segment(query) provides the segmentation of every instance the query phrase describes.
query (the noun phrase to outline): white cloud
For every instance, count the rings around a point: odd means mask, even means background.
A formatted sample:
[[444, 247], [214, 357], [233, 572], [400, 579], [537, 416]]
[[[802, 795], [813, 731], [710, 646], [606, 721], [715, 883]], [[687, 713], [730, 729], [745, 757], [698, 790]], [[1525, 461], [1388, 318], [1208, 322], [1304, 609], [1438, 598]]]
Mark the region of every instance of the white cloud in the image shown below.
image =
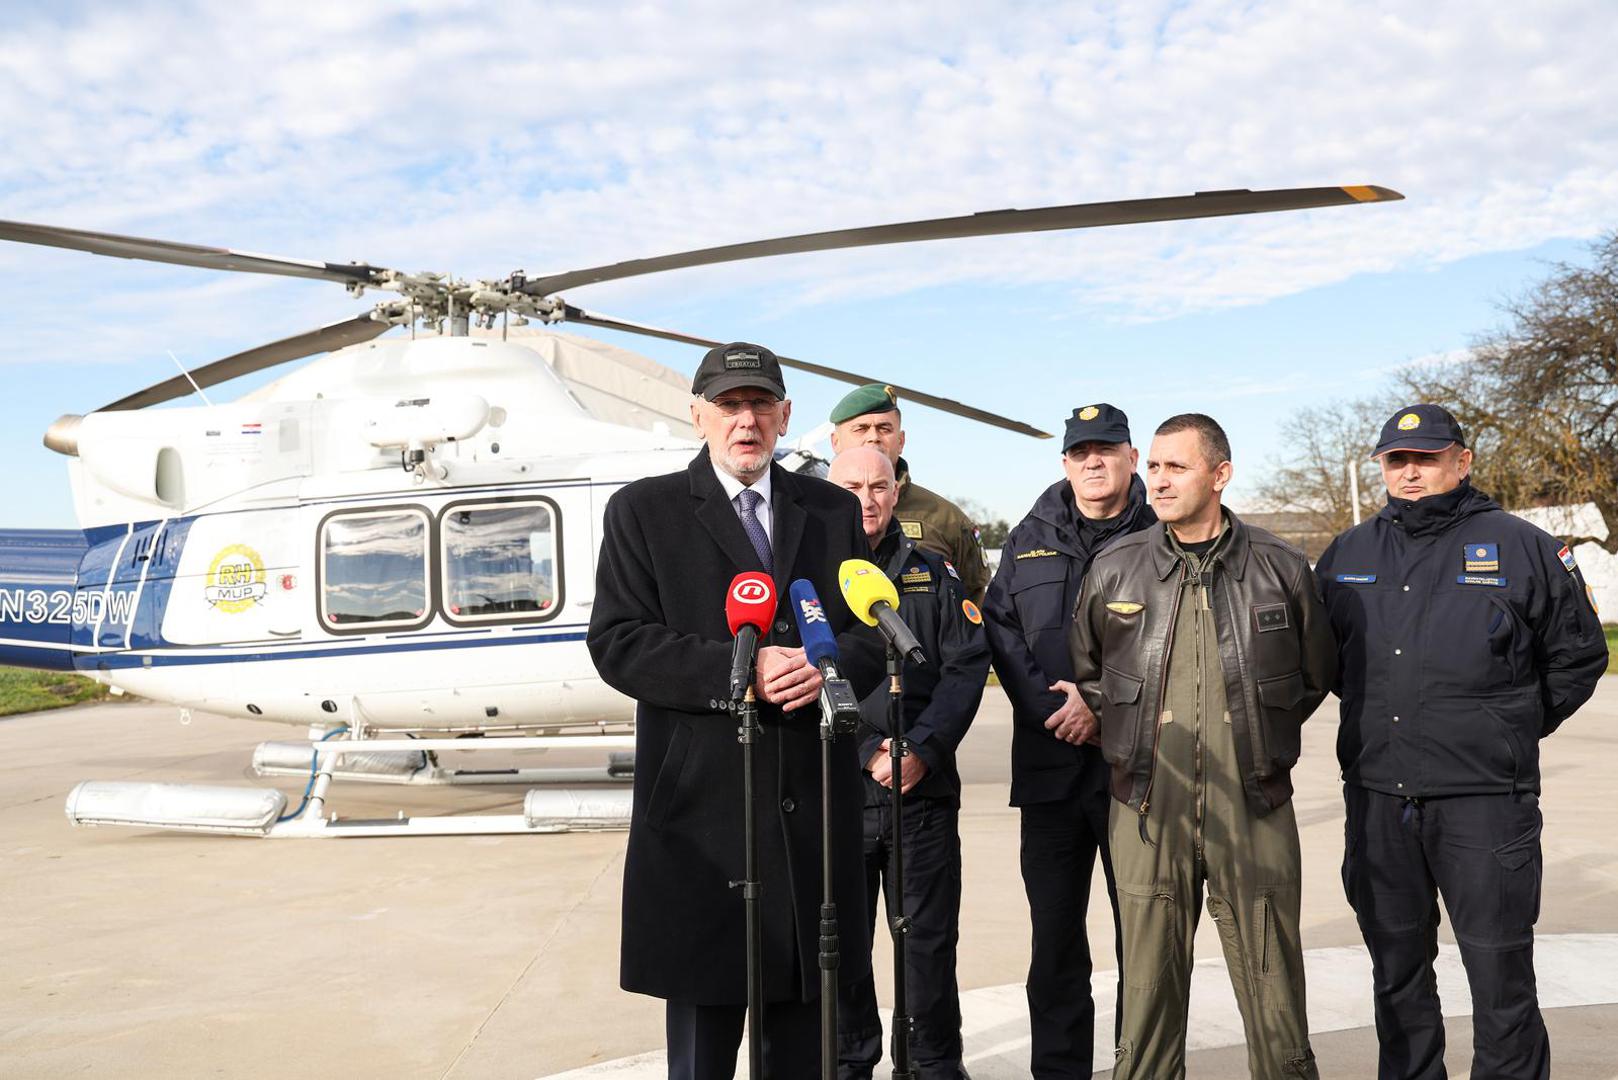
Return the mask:
[[[646, 298], [764, 290], [766, 305], [784, 311], [961, 282], [1061, 285], [1074, 307], [1120, 319], [1152, 319], [1255, 302], [1395, 267], [1427, 266], [1607, 228], [1618, 197], [1618, 79], [1611, 20], [1600, 3], [1373, 5], [1158, 3], [1085, 10], [1033, 4], [999, 8], [993, 20], [969, 4], [828, 5], [801, 12], [716, 2], [679, 6], [259, 3], [96, 5], [17, 20], [1, 33], [0, 105], [8, 152], [0, 162], [0, 216], [307, 256], [481, 275], [557, 269], [772, 235], [929, 216], [1220, 188], [1382, 182], [1411, 196], [1402, 204], [777, 259], [581, 290], [574, 300], [634, 318]], [[345, 311], [343, 299], [302, 283], [160, 306], [125, 298], [155, 322], [168, 310], [206, 341], [231, 339], [256, 318], [266, 338]], [[83, 308], [86, 287], [138, 279], [89, 259], [0, 245], [0, 274], [28, 274], [43, 307]], [[113, 357], [128, 335], [92, 335], [73, 343], [76, 358]], [[0, 337], [0, 359], [51, 358], [39, 339], [17, 353], [15, 328]]]

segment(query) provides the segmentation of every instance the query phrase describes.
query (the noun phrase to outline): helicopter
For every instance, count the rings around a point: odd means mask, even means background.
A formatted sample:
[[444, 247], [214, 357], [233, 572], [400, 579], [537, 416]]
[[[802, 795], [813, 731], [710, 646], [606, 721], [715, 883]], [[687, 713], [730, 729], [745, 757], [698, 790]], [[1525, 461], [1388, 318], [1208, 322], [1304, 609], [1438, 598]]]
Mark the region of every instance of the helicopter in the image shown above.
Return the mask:
[[[620, 782], [632, 774], [633, 703], [600, 680], [585, 648], [605, 501], [627, 482], [684, 467], [699, 444], [680, 418], [690, 395], [667, 368], [600, 343], [523, 327], [576, 324], [711, 348], [719, 341], [593, 312], [562, 297], [593, 284], [705, 265], [834, 249], [1388, 202], [1403, 195], [1371, 185], [1200, 192], [1192, 195], [989, 212], [740, 243], [549, 274], [480, 279], [290, 257], [1, 220], [0, 240], [199, 268], [336, 282], [353, 295], [391, 293], [362, 314], [220, 359], [50, 425], [44, 445], [66, 457], [79, 530], [0, 530], [0, 664], [78, 672], [120, 691], [190, 709], [305, 728], [305, 740], [265, 742], [253, 754], [258, 774], [309, 776], [302, 803], [291, 812], [280, 790], [92, 780], [77, 785], [67, 801], [70, 821], [283, 837], [566, 831], [627, 825], [629, 792]], [[408, 784], [529, 784], [522, 815], [346, 820], [325, 809], [333, 780]], [[881, 378], [780, 355], [782, 365], [851, 384], [885, 382], [907, 401], [1032, 437], [1050, 437], [1030, 425]], [[584, 750], [607, 755], [605, 767], [478, 770], [444, 767], [444, 750]], [[240, 400], [214, 404], [205, 391], [220, 382], [319, 356]], [[777, 451], [789, 469], [816, 465], [803, 442]], [[194, 394], [203, 403], [149, 410]]]

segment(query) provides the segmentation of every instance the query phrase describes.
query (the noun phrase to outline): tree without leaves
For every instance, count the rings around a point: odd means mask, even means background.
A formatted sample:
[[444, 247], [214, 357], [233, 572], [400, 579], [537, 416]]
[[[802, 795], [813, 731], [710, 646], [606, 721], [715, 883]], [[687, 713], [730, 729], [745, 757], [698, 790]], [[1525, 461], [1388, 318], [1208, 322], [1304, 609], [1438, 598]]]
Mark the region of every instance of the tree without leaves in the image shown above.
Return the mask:
[[1508, 325], [1476, 341], [1469, 359], [1439, 367], [1406, 370], [1401, 385], [1416, 398], [1446, 404], [1462, 424], [1475, 451], [1474, 482], [1508, 508], [1594, 503], [1606, 526], [1606, 536], [1563, 536], [1571, 546], [1590, 541], [1618, 554], [1618, 231], [1592, 244], [1593, 262], [1589, 267], [1557, 264], [1548, 278], [1503, 306]]
[[1362, 519], [1378, 512], [1385, 492], [1379, 469], [1369, 456], [1378, 430], [1392, 410], [1399, 406], [1382, 396], [1301, 409], [1288, 418], [1281, 434], [1287, 456], [1271, 460], [1256, 489], [1265, 509], [1302, 514], [1313, 528], [1334, 536], [1354, 523], [1348, 471], [1351, 464], [1359, 469], [1359, 496]]
[[979, 528], [981, 546], [987, 551], [996, 550], [1002, 547], [1010, 530], [1010, 524], [1003, 519], [991, 517], [990, 512], [983, 506], [970, 498], [956, 498], [952, 500], [973, 522]]

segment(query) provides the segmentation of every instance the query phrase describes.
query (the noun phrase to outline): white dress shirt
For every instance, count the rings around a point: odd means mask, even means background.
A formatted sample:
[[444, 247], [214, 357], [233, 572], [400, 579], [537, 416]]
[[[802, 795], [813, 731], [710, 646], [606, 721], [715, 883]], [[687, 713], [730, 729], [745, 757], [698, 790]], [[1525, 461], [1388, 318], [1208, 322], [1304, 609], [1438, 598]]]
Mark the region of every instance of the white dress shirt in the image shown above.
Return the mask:
[[755, 513], [767, 537], [773, 546], [773, 512], [771, 500], [772, 492], [770, 470], [766, 469], [762, 477], [752, 485], [746, 485], [711, 462], [714, 471], [739, 519], [741, 515], [741, 508], [737, 498], [743, 490], [749, 488], [754, 491], [761, 497], [761, 501]]

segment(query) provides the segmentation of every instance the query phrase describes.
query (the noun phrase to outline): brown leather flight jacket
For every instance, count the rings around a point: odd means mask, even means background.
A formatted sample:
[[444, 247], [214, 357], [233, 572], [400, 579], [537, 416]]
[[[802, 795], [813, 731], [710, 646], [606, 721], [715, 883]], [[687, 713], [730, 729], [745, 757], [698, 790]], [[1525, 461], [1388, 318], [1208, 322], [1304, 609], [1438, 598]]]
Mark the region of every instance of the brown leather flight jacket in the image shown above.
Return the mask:
[[[1211, 603], [1237, 755], [1249, 765], [1243, 779], [1250, 807], [1261, 817], [1291, 798], [1290, 770], [1299, 757], [1301, 728], [1336, 680], [1337, 649], [1317, 583], [1303, 554], [1269, 532], [1245, 525], [1226, 509], [1230, 532], [1213, 551], [1203, 572], [1212, 575]], [[1078, 689], [1100, 724], [1104, 757], [1111, 767], [1112, 796], [1143, 814], [1148, 810], [1156, 763], [1158, 723], [1169, 678], [1169, 659], [1182, 588], [1189, 582], [1189, 567], [1168, 536], [1168, 525], [1160, 524], [1118, 540], [1093, 560], [1075, 609], [1069, 636]]]

